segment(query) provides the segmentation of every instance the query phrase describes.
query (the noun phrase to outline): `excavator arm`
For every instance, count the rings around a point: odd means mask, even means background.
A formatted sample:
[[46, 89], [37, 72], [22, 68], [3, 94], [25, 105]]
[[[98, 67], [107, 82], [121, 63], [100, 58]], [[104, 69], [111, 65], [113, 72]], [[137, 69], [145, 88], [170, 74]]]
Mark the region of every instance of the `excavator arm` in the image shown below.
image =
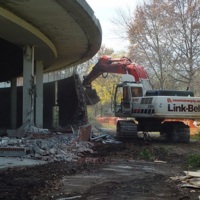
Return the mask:
[[97, 63], [93, 68], [91, 72], [86, 76], [84, 76], [83, 85], [84, 86], [90, 88], [91, 88], [91, 83], [97, 78], [104, 73], [109, 73], [124, 74], [128, 74], [132, 75], [135, 79], [135, 82], [139, 82], [142, 79], [148, 79], [148, 76], [146, 72], [143, 67], [140, 66], [132, 63], [131, 60], [125, 57], [123, 57], [119, 59], [111, 59], [111, 57], [107, 56], [102, 56]]
[[83, 86], [85, 87], [86, 101], [88, 105], [95, 104], [100, 101], [100, 99], [97, 94], [96, 90], [92, 89], [91, 85], [94, 80], [104, 73], [108, 73], [125, 74], [129, 74], [133, 76], [135, 80], [136, 83], [142, 81], [140, 80], [148, 79], [148, 76], [144, 68], [138, 65], [131, 62], [131, 60], [126, 57], [124, 57], [117, 59], [112, 59], [111, 57], [104, 55], [106, 56], [102, 56], [96, 64], [88, 75], [83, 77]]

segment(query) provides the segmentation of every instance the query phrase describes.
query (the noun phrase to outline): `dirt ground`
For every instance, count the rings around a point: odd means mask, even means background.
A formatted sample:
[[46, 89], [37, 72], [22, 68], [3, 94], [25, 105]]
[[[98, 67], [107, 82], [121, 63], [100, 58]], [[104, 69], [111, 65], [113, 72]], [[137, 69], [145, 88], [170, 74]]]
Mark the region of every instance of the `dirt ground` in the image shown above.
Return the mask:
[[188, 169], [186, 162], [188, 155], [199, 152], [200, 146], [200, 142], [196, 141], [192, 141], [188, 144], [172, 144], [156, 139], [158, 140], [144, 141], [126, 142], [119, 144], [104, 144], [100, 142], [94, 144], [95, 154], [86, 153], [80, 160], [75, 163], [63, 162], [57, 162], [30, 167], [16, 168], [11, 168], [0, 171], [0, 199], [8, 200], [17, 199], [21, 200], [36, 199], [46, 200], [49, 199], [66, 200], [68, 199], [95, 200], [99, 199], [104, 200], [110, 200], [121, 199], [130, 200], [134, 199], [139, 200], [195, 200], [200, 198], [200, 189], [188, 188], [183, 188], [179, 180], [173, 180], [169, 177], [182, 176], [184, 171]]

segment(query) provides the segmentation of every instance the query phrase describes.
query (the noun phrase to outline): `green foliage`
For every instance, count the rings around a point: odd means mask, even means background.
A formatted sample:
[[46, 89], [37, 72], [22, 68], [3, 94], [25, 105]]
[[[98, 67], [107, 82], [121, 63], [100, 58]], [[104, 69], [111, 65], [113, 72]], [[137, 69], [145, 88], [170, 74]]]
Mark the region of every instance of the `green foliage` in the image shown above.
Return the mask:
[[120, 82], [120, 77], [122, 76], [113, 74], [109, 74], [105, 77], [101, 76], [92, 83], [93, 88], [95, 88], [101, 100], [102, 105], [106, 105], [104, 104], [111, 102], [111, 100], [113, 93], [113, 88], [115, 84]]
[[200, 154], [191, 154], [193, 155], [189, 155], [187, 159], [187, 167], [191, 169], [199, 169], [200, 167]]
[[200, 131], [199, 133], [192, 136], [191, 137], [196, 140], [200, 140]]
[[139, 155], [142, 159], [149, 160], [153, 160], [153, 156], [150, 150], [146, 148], [143, 148], [139, 154]]

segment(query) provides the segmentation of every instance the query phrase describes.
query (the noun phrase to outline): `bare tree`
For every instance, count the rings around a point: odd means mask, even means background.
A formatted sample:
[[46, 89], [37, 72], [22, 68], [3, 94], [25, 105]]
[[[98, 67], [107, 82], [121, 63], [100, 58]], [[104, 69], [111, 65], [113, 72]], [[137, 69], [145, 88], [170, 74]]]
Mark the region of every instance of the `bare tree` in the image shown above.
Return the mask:
[[168, 16], [168, 23], [166, 24], [165, 35], [167, 42], [171, 43], [172, 58], [175, 62], [173, 66], [171, 66], [171, 70], [175, 71], [176, 73], [170, 75], [175, 79], [183, 83], [193, 90], [195, 89], [195, 75], [200, 67], [199, 68], [200, 54], [200, 0], [168, 0], [167, 4], [169, 13]]
[[170, 88], [183, 89], [183, 88], [195, 86], [195, 74], [198, 69], [198, 64], [200, 56], [199, 45], [199, 31], [200, 33], [199, 25], [200, 20], [199, 16], [200, 8], [200, 0], [152, 0], [137, 7], [135, 11], [132, 15], [126, 15], [122, 12], [119, 13], [119, 18], [115, 20], [115, 24], [123, 24], [127, 33], [130, 43], [129, 56], [136, 62], [146, 68], [154, 85], [159, 88]]
[[165, 8], [165, 4], [164, 4], [159, 0], [154, 0], [148, 4], [144, 3], [142, 6], [138, 6], [136, 10], [133, 22], [131, 27], [128, 31], [129, 36], [131, 45], [130, 46], [130, 56], [132, 55], [135, 60], [140, 64], [144, 65], [153, 82], [154, 86], [162, 89], [168, 87], [169, 75], [168, 77], [169, 66], [173, 64], [171, 57], [172, 53], [170, 44], [166, 41], [164, 33], [166, 25], [166, 16], [164, 12]]
[[112, 48], [108, 48], [104, 45], [103, 44], [97, 54], [98, 59], [99, 58], [103, 56], [104, 55], [111, 55], [115, 52], [114, 51]]

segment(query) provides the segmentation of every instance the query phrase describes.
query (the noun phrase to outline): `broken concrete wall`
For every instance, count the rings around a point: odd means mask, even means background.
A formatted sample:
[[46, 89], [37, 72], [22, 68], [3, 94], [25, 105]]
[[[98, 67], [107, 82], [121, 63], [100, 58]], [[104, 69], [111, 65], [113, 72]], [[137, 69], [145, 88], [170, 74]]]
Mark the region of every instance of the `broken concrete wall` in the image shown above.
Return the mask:
[[58, 96], [59, 116], [59, 124], [62, 128], [70, 124], [74, 124], [80, 126], [81, 126], [87, 123], [87, 110], [85, 101], [85, 97], [83, 93], [83, 90], [81, 82], [78, 75], [76, 73], [75, 75], [67, 79], [60, 80], [58, 83]]
[[[43, 121], [44, 127], [49, 129], [57, 127], [64, 127], [68, 125], [72, 125], [74, 124], [79, 125], [83, 125], [87, 123], [87, 111], [84, 96], [82, 89], [81, 83], [78, 75], [74, 75], [74, 76], [60, 80], [56, 82], [50, 82], [44, 84], [43, 115], [44, 116]], [[10, 88], [0, 88], [0, 109], [1, 113], [0, 118], [0, 129], [4, 128], [11, 129], [10, 120], [11, 116], [10, 107]], [[22, 87], [17, 87], [17, 127], [20, 127], [22, 124]], [[56, 95], [56, 90], [58, 92]]]

